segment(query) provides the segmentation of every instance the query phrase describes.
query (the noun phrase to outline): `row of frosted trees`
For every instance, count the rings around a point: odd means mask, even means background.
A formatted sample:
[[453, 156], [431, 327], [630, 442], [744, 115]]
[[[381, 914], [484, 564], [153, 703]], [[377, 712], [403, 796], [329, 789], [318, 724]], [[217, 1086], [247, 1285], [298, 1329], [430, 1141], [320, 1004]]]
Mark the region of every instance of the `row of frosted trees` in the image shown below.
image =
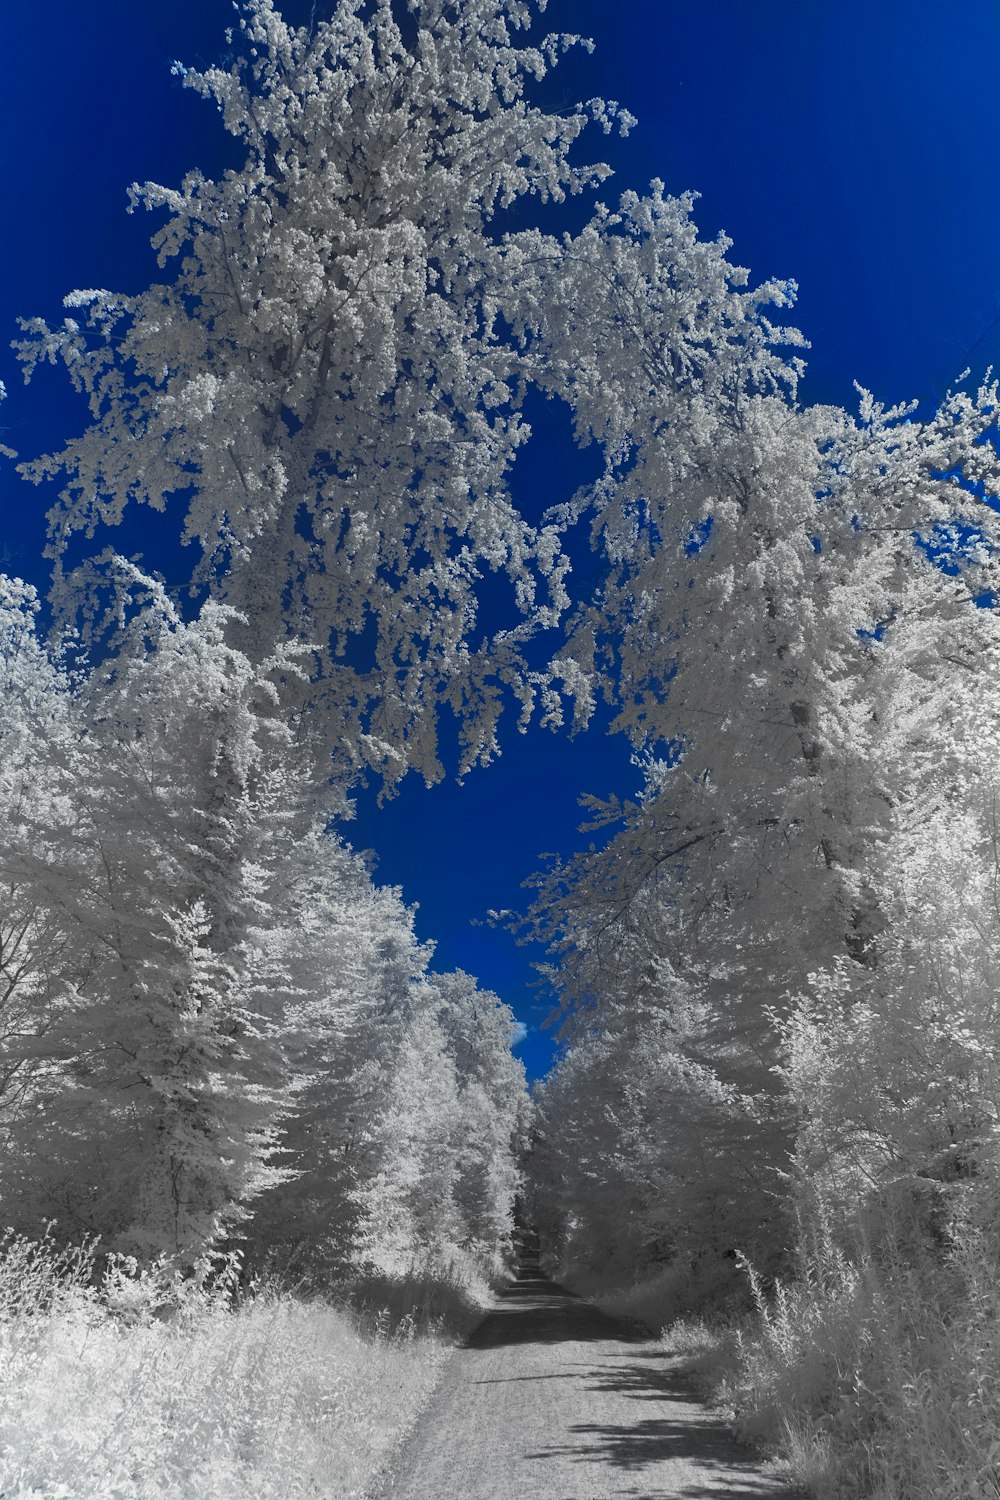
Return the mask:
[[[722, 243], [699, 242], [685, 202], [655, 194], [586, 230], [539, 323], [564, 361], [553, 388], [576, 403], [579, 424], [605, 451], [606, 469], [585, 503], [607, 575], [596, 597], [577, 610], [566, 653], [575, 671], [601, 681], [642, 773], [637, 798], [593, 803], [594, 845], [538, 877], [530, 930], [550, 943], [568, 1039], [562, 1060], [542, 1091], [533, 1166], [539, 1215], [565, 1271], [625, 1283], [671, 1266], [680, 1306], [733, 1290], [741, 1254], [772, 1274], [808, 1245], [878, 1243], [883, 1233], [941, 1250], [953, 1215], [995, 1223], [994, 1172], [1000, 1161], [1000, 1053], [997, 1042], [998, 839], [996, 542], [997, 537], [996, 385], [950, 394], [939, 410], [883, 409], [862, 391], [858, 415], [797, 401], [798, 359], [784, 357], [765, 303], [783, 300], [780, 286], [748, 294]], [[580, 298], [580, 264], [593, 275], [592, 297]]]
[[274, 714], [270, 680], [226, 641], [227, 611], [210, 603], [187, 625], [152, 585], [114, 662], [85, 674], [44, 646], [35, 633], [36, 602], [27, 586], [4, 579], [0, 598], [2, 827], [0, 1193], [6, 1223], [29, 1235], [54, 1218], [61, 1238], [101, 1236], [105, 1245], [150, 1261], [164, 1254], [184, 1265], [234, 1241], [249, 1242], [258, 1261], [345, 1272], [364, 1266], [398, 1274], [415, 1265], [489, 1272], [508, 1237], [525, 1103], [523, 1070], [511, 1053], [511, 1012], [464, 973], [436, 974], [397, 891], [375, 887], [365, 864], [327, 825], [290, 732]]
[[[19, 352], [29, 381], [47, 364], [63, 368], [90, 413], [78, 438], [21, 468], [30, 481], [60, 485], [49, 519], [54, 582], [44, 645], [29, 589], [5, 580], [3, 725], [1, 1215], [28, 1233], [52, 1217], [65, 1238], [98, 1232], [116, 1250], [190, 1263], [237, 1240], [276, 1256], [300, 1248], [330, 1264], [400, 1269], [416, 1261], [495, 1267], [509, 1242], [527, 1100], [509, 1010], [464, 975], [434, 973], [397, 893], [378, 889], [343, 837], [353, 789], [368, 775], [390, 790], [407, 771], [438, 779], [440, 716], [457, 723], [461, 771], [496, 754], [497, 717], [511, 696], [529, 716], [545, 682], [525, 650], [565, 607], [565, 566], [554, 527], [528, 523], [508, 495], [508, 472], [528, 433], [520, 412], [532, 363], [504, 321], [507, 243], [496, 218], [520, 199], [558, 200], [600, 180], [604, 170], [571, 166], [568, 152], [589, 117], [607, 110], [548, 113], [526, 97], [572, 38], [516, 45], [531, 16], [520, 0], [431, 0], [409, 8], [347, 0], [297, 30], [266, 0], [240, 6], [227, 66], [178, 74], [216, 107], [244, 160], [215, 179], [193, 170], [178, 187], [135, 186], [134, 203], [157, 214], [160, 281], [135, 296], [94, 289], [71, 293], [62, 322], [25, 319]], [[122, 558], [116, 527], [143, 507], [165, 514], [192, 565], [170, 589]], [[509, 581], [512, 617], [480, 623], [477, 596], [488, 572]]]
[[[56, 625], [78, 629], [60, 657], [34, 639], [30, 598], [9, 584], [5, 980], [5, 1217], [51, 1214], [152, 1250], [244, 1234], [332, 1236], [377, 1259], [436, 1244], [495, 1245], [507, 1225], [523, 1106], [506, 1013], [461, 976], [433, 976], [404, 911], [331, 831], [360, 775], [441, 777], [440, 729], [457, 730], [461, 772], [493, 757], [505, 703], [555, 726], [608, 700], [643, 772], [637, 799], [594, 804], [595, 847], [541, 878], [529, 929], [550, 944], [570, 1045], [543, 1091], [533, 1163], [540, 1213], [565, 1265], [629, 1277], [669, 1261], [695, 1285], [729, 1275], [737, 1250], [775, 1268], [822, 1223], [847, 1241], [904, 1212], [931, 1242], [963, 1192], [988, 1213], [996, 1125], [992, 964], [997, 880], [993, 679], [997, 524], [996, 387], [957, 391], [935, 412], [802, 406], [800, 335], [777, 322], [794, 289], [749, 281], [660, 184], [602, 205], [603, 168], [570, 160], [587, 121], [628, 130], [629, 115], [599, 101], [569, 113], [544, 108], [544, 78], [575, 37], [521, 41], [535, 8], [519, 0], [415, 0], [402, 24], [390, 0], [346, 0], [307, 30], [290, 28], [266, 0], [250, 0], [229, 67], [186, 74], [245, 152], [240, 170], [133, 189], [136, 203], [166, 217], [153, 243], [169, 276], [136, 296], [77, 291], [59, 325], [27, 321], [21, 348], [26, 374], [61, 365], [90, 407], [82, 435], [24, 472], [63, 485], [50, 517]], [[599, 457], [600, 476], [534, 524], [515, 505], [510, 483], [530, 392], [548, 397]], [[143, 505], [165, 513], [194, 557], [183, 605], [100, 544]], [[549, 233], [568, 194], [590, 197], [583, 229]], [[599, 563], [571, 569], [587, 530]]]
[[556, 1070], [539, 1090], [530, 1169], [536, 1217], [556, 1266], [582, 1288], [625, 1289], [625, 1302], [667, 1322], [695, 1314], [740, 1331], [729, 1357], [716, 1353], [745, 1431], [777, 1442], [816, 1494], [959, 1498], [995, 1492], [1000, 1303], [1000, 799], [997, 385], [953, 392], [937, 410], [881, 408], [862, 391], [858, 416], [796, 400], [796, 364], [776, 360], [776, 331], [718, 245], [697, 242], [685, 203], [652, 198], [582, 238], [579, 261], [594, 267], [594, 297], [581, 318], [569, 275], [538, 322], [566, 359], [555, 389], [578, 402], [578, 422], [605, 448], [605, 474], [584, 501], [606, 578], [575, 615], [565, 653], [571, 670], [602, 685], [642, 775], [637, 797], [592, 802], [593, 847], [539, 875], [527, 930], [548, 943], [567, 1041]]

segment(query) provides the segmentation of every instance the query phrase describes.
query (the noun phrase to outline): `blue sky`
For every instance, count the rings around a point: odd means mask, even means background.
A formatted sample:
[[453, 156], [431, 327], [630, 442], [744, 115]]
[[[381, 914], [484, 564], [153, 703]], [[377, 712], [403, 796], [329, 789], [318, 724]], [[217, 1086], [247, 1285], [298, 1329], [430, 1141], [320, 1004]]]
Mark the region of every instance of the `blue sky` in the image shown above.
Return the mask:
[[[804, 400], [851, 403], [856, 379], [886, 401], [939, 397], [968, 363], [976, 375], [1000, 355], [1000, 210], [997, 206], [996, 80], [1000, 72], [1000, 7], [992, 0], [867, 0], [632, 0], [550, 0], [545, 25], [591, 34], [597, 45], [593, 56], [575, 55], [554, 81], [555, 99], [615, 96], [640, 119], [624, 143], [595, 136], [590, 148], [617, 168], [606, 195], [662, 177], [670, 191], [698, 190], [697, 219], [706, 235], [724, 229], [735, 242], [730, 256], [760, 278], [792, 276], [801, 288], [796, 320], [812, 343]], [[7, 6], [1, 24], [6, 68], [0, 103], [0, 328], [15, 337], [18, 314], [58, 315], [62, 294], [79, 285], [136, 290], [152, 276], [148, 218], [125, 215], [125, 189], [132, 179], [176, 180], [190, 165], [213, 169], [228, 149], [212, 112], [170, 77], [170, 60], [207, 63], [218, 57], [232, 12], [227, 0], [181, 0], [148, 5], [129, 0], [51, 0], [46, 7]], [[538, 1028], [548, 1003], [531, 991], [531, 955], [504, 932], [475, 924], [489, 909], [522, 903], [521, 885], [546, 851], [565, 853], [580, 845], [578, 795], [630, 790], [636, 781], [625, 743], [598, 730], [573, 740], [538, 731], [509, 735], [502, 759], [486, 771], [428, 790], [415, 781], [385, 808], [363, 794], [353, 838], [378, 853], [378, 874], [419, 904], [418, 929], [437, 942], [441, 966], [464, 966], [502, 994], [531, 1029], [520, 1050], [534, 1074], [545, 1067], [552, 1045]], [[0, 352], [0, 374], [11, 394], [0, 413], [3, 439], [27, 456], [56, 445], [79, 426], [74, 401], [56, 375], [23, 392], [13, 356]], [[0, 555], [4, 566], [45, 587], [42, 547], [46, 498], [0, 470]], [[556, 501], [585, 461], [544, 463], [519, 481], [540, 499]], [[155, 566], [163, 544], [152, 531], [139, 541]], [[295, 0], [287, 14], [306, 20], [312, 3]]]

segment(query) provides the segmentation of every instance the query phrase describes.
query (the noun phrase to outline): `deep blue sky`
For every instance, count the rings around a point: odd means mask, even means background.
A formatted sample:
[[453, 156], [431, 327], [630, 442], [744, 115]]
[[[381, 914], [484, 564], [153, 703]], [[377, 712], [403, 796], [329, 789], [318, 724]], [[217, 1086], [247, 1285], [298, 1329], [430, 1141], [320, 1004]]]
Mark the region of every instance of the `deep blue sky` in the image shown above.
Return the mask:
[[[595, 135], [590, 151], [611, 158], [618, 174], [607, 194], [661, 176], [670, 191], [699, 190], [698, 220], [705, 234], [725, 229], [735, 243], [730, 255], [759, 278], [790, 275], [801, 287], [796, 320], [812, 342], [805, 400], [851, 402], [855, 378], [885, 400], [938, 396], [968, 363], [977, 374], [1000, 354], [1000, 215], [996, 153], [996, 82], [1000, 72], [1000, 5], [990, 0], [760, 0], [551, 0], [545, 25], [590, 33], [598, 48], [561, 69], [555, 93], [566, 101], [596, 94], [619, 98], [640, 120], [622, 144]], [[44, 8], [8, 4], [0, 24], [6, 67], [0, 102], [0, 336], [22, 314], [59, 315], [61, 295], [77, 286], [136, 290], [152, 276], [148, 218], [125, 216], [125, 188], [135, 178], [173, 182], [191, 165], [212, 169], [227, 149], [213, 112], [170, 77], [169, 63], [214, 61], [232, 13], [228, 1], [51, 0]], [[504, 933], [471, 924], [489, 908], [516, 905], [541, 853], [578, 847], [578, 795], [630, 790], [635, 778], [623, 743], [594, 733], [572, 741], [533, 731], [510, 735], [500, 763], [467, 779], [428, 790], [414, 782], [383, 810], [362, 796], [354, 840], [377, 851], [379, 875], [419, 904], [418, 929], [437, 941], [440, 965], [466, 967], [503, 995], [532, 1029], [521, 1051], [533, 1073], [545, 1067], [551, 1045], [536, 1029], [548, 1005], [530, 992], [530, 957]], [[3, 439], [27, 456], [56, 445], [78, 425], [74, 404], [55, 375], [23, 391], [13, 357], [0, 353], [0, 374], [11, 394], [0, 413]], [[46, 586], [41, 551], [46, 500], [6, 469], [0, 475], [0, 565]], [[532, 480], [558, 500], [563, 468]], [[293, 0], [287, 14], [305, 19], [310, 0]], [[158, 541], [151, 534], [146, 556], [155, 565]]]

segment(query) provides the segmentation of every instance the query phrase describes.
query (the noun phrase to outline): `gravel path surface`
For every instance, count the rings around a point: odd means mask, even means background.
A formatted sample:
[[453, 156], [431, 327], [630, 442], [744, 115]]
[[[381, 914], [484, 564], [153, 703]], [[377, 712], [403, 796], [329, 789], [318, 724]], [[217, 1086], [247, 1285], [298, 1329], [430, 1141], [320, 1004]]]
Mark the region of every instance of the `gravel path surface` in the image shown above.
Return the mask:
[[467, 1343], [454, 1356], [433, 1401], [399, 1455], [379, 1494], [398, 1500], [608, 1500], [631, 1496], [635, 1500], [760, 1500], [803, 1500], [730, 1436], [723, 1422], [696, 1398], [677, 1370], [677, 1362], [643, 1332], [582, 1302], [526, 1265]]

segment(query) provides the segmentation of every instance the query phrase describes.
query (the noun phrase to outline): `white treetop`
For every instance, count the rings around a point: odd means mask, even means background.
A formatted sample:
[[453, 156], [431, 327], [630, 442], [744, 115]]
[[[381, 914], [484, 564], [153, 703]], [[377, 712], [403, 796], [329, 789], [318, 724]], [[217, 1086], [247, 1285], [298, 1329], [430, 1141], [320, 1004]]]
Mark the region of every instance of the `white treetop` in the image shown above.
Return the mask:
[[[594, 803], [595, 822], [615, 834], [539, 880], [534, 932], [552, 943], [554, 984], [573, 1020], [575, 1046], [546, 1095], [543, 1197], [580, 1134], [615, 1120], [599, 1170], [610, 1225], [648, 1201], [673, 1225], [664, 1247], [755, 1242], [766, 1259], [788, 1245], [789, 1221], [779, 1212], [797, 1124], [777, 1068], [785, 1015], [816, 973], [857, 966], [859, 991], [890, 949], [899, 902], [884, 863], [914, 811], [905, 756], [887, 756], [881, 714], [905, 698], [922, 632], [939, 644], [995, 583], [1000, 467], [993, 441], [999, 397], [994, 383], [952, 395], [925, 421], [909, 406], [886, 411], [863, 392], [860, 414], [796, 404], [797, 362], [778, 358], [776, 330], [763, 307], [789, 298], [780, 284], [744, 292], [745, 275], [725, 261], [726, 242], [699, 243], [684, 200], [665, 200], [657, 187], [647, 203], [633, 197], [557, 248], [539, 241], [524, 271], [524, 319], [556, 390], [577, 404], [582, 435], [604, 446], [605, 475], [576, 501], [607, 564], [599, 589], [577, 609], [563, 671], [604, 689], [643, 763], [645, 786], [636, 804]], [[617, 1103], [595, 1086], [596, 1071], [624, 1052], [636, 1060], [629, 1100]], [[634, 1038], [645, 1009], [672, 1021], [669, 1045]], [[654, 1109], [658, 1147], [647, 1151], [641, 1123], [665, 1078], [674, 1109]], [[603, 1255], [599, 1188], [593, 1191], [584, 1259]], [[927, 560], [928, 543], [949, 554], [949, 572]], [[591, 289], [583, 318], [573, 281]], [[655, 1221], [632, 1233], [633, 1251]], [[582, 1212], [569, 1189], [566, 1214]]]
[[[394, 779], [411, 764], [439, 776], [434, 718], [447, 702], [463, 725], [463, 764], [491, 755], [506, 684], [529, 712], [534, 689], [517, 655], [524, 636], [556, 621], [565, 600], [557, 532], [528, 524], [507, 495], [507, 470], [529, 431], [519, 416], [524, 370], [502, 321], [508, 276], [499, 250], [498, 216], [526, 197], [558, 201], [605, 176], [605, 169], [570, 166], [567, 154], [590, 116], [610, 128], [613, 114], [600, 102], [561, 115], [531, 105], [527, 90], [576, 38], [551, 35], [534, 45], [515, 44], [536, 8], [519, 0], [419, 0], [404, 31], [389, 1], [347, 0], [311, 31], [287, 26], [269, 0], [248, 0], [240, 21], [240, 59], [229, 68], [184, 73], [185, 82], [219, 105], [226, 128], [247, 151], [243, 166], [214, 182], [194, 171], [176, 188], [134, 186], [133, 204], [168, 214], [153, 243], [175, 277], [134, 297], [89, 289], [66, 298], [70, 316], [55, 330], [39, 319], [26, 324], [22, 353], [28, 375], [40, 360], [61, 361], [90, 403], [92, 424], [60, 452], [27, 467], [31, 478], [61, 476], [66, 483], [50, 521], [58, 601], [74, 614], [93, 585], [74, 572], [73, 537], [117, 524], [132, 503], [173, 510], [196, 555], [191, 579], [249, 617], [243, 643], [256, 659], [289, 635], [316, 647], [316, 671], [309, 706], [323, 710], [338, 766], [375, 763]], [[477, 634], [477, 582], [485, 570], [507, 575], [516, 600], [510, 619], [488, 642]]]

